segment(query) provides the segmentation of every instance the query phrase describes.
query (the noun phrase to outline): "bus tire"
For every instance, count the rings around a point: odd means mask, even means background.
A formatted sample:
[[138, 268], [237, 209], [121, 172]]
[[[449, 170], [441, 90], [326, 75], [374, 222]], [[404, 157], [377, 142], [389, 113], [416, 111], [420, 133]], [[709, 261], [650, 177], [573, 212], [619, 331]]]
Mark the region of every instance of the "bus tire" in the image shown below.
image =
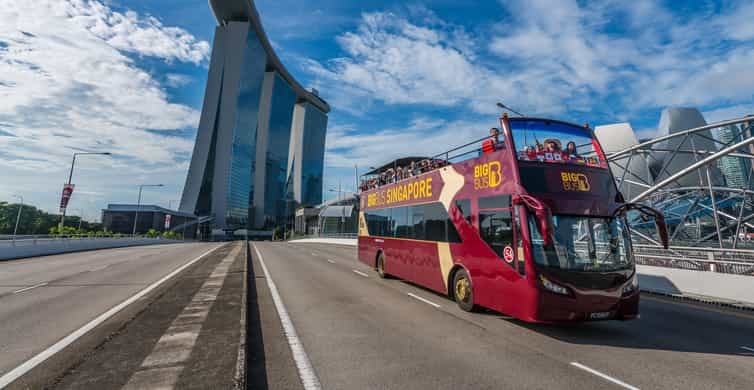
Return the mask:
[[473, 290], [470, 278], [465, 270], [462, 268], [454, 273], [452, 288], [453, 288], [453, 296], [460, 309], [469, 312], [476, 311], [477, 307], [474, 303]]
[[377, 256], [376, 262], [376, 266], [375, 267], [380, 278], [386, 279], [390, 277], [389, 276], [385, 271], [385, 257], [383, 252], [379, 252]]

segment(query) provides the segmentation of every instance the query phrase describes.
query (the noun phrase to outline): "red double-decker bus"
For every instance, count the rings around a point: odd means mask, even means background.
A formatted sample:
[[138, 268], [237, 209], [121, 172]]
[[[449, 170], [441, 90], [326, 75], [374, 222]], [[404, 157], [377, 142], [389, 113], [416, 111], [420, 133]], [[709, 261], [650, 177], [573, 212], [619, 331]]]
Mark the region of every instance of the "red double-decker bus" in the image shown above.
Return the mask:
[[600, 145], [589, 128], [555, 120], [531, 118], [509, 118], [504, 114], [500, 119], [501, 137], [461, 161], [446, 154], [433, 158], [412, 157], [398, 160], [372, 172], [362, 185], [358, 243], [358, 256], [361, 261], [375, 268], [381, 277], [394, 276], [449, 296], [465, 311], [485, 307], [529, 322], [556, 322], [637, 318], [639, 295], [630, 234], [626, 218], [627, 212], [638, 212], [655, 220], [660, 241], [667, 247], [667, 232], [662, 214], [646, 206], [626, 203], [617, 189]]

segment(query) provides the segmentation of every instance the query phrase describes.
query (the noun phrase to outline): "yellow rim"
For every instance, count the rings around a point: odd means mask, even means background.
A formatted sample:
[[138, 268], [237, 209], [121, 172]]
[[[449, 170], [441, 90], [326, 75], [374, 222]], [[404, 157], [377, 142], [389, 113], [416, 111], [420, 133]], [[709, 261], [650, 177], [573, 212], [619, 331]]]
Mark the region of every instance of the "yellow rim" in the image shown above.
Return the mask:
[[470, 291], [468, 279], [465, 277], [460, 277], [455, 284], [455, 294], [458, 299], [465, 302], [467, 301], [470, 295]]

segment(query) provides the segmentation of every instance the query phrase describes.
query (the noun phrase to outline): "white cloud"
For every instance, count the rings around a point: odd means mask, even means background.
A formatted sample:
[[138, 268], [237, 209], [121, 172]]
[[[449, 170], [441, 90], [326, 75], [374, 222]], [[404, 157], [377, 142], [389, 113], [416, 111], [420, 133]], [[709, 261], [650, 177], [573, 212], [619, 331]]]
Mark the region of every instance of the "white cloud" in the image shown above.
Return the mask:
[[[179, 192], [185, 178], [186, 161], [192, 150], [193, 140], [172, 135], [174, 130], [194, 129], [198, 123], [199, 111], [187, 106], [171, 102], [159, 82], [123, 53], [156, 57], [164, 60], [198, 63], [207, 59], [208, 43], [197, 40], [184, 30], [164, 26], [154, 18], [143, 18], [133, 12], [116, 13], [99, 1], [3, 1], [0, 7], [0, 97], [0, 130], [11, 135], [0, 136], [0, 183], [16, 190], [37, 193], [42, 207], [49, 209], [55, 204], [72, 152], [84, 150], [105, 150], [114, 153], [114, 158], [87, 158], [78, 163], [74, 180], [89, 181], [84, 191], [101, 192], [115, 197], [114, 188], [129, 187], [139, 180], [149, 180], [146, 173], [159, 175], [168, 184]], [[100, 169], [79, 173], [79, 163], [84, 171], [89, 163]]]
[[72, 23], [85, 28], [97, 37], [103, 40], [113, 47], [120, 50], [172, 60], [199, 63], [204, 60], [209, 52], [209, 44], [204, 41], [200, 41], [183, 29], [174, 27], [166, 27], [157, 19], [153, 17], [141, 17], [133, 11], [122, 13], [112, 11], [109, 7], [97, 1], [69, 0], [61, 2], [54, 10], [66, 16]]
[[543, 76], [547, 69], [534, 70], [528, 73], [518, 74], [507, 71], [503, 65], [491, 67], [476, 61], [474, 39], [463, 28], [430, 18], [434, 24], [429, 26], [418, 25], [396, 14], [376, 12], [362, 14], [362, 23], [355, 32], [346, 32], [336, 39], [348, 56], [333, 59], [325, 63], [308, 61], [308, 71], [317, 77], [315, 84], [323, 85], [324, 91], [331, 91], [333, 107], [357, 114], [362, 100], [377, 99], [390, 104], [425, 104], [446, 107], [465, 106], [477, 113], [496, 113], [495, 101], [515, 101], [518, 107], [531, 113], [547, 112], [551, 113], [562, 112], [565, 106], [561, 101], [565, 95], [555, 86], [545, 84]]
[[173, 73], [165, 74], [166, 81], [165, 79], [165, 84], [170, 87], [176, 88], [184, 86], [188, 84], [192, 81], [192, 78], [186, 75]]
[[362, 102], [374, 99], [393, 105], [429, 105], [487, 114], [497, 112], [494, 102], [501, 100], [529, 114], [559, 115], [567, 111], [600, 112], [616, 118], [671, 105], [736, 105], [751, 100], [754, 83], [751, 70], [754, 66], [754, 6], [749, 2], [728, 3], [720, 10], [698, 8], [693, 15], [678, 15], [656, 0], [590, 2], [535, 0], [500, 1], [509, 13], [498, 18], [500, 22], [474, 36], [462, 28], [443, 21], [423, 7], [407, 16], [388, 12], [364, 13], [358, 29], [341, 34], [337, 40], [345, 55], [325, 62], [309, 61], [308, 69], [325, 92], [331, 91], [333, 106], [357, 115]]

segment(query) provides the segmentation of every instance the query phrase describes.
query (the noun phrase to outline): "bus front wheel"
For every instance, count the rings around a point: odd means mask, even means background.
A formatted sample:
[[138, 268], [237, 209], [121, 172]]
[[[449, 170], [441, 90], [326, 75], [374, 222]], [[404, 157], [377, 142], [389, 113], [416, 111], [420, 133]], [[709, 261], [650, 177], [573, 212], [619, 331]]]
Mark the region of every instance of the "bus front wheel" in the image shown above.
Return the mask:
[[454, 297], [459, 307], [463, 310], [469, 312], [475, 311], [476, 307], [474, 303], [473, 291], [471, 281], [467, 273], [464, 269], [460, 269], [455, 274], [453, 280], [453, 289]]
[[384, 253], [380, 252], [377, 258], [376, 265], [376, 269], [379, 276], [384, 279], [389, 277], [388, 275], [385, 271], [385, 260]]

